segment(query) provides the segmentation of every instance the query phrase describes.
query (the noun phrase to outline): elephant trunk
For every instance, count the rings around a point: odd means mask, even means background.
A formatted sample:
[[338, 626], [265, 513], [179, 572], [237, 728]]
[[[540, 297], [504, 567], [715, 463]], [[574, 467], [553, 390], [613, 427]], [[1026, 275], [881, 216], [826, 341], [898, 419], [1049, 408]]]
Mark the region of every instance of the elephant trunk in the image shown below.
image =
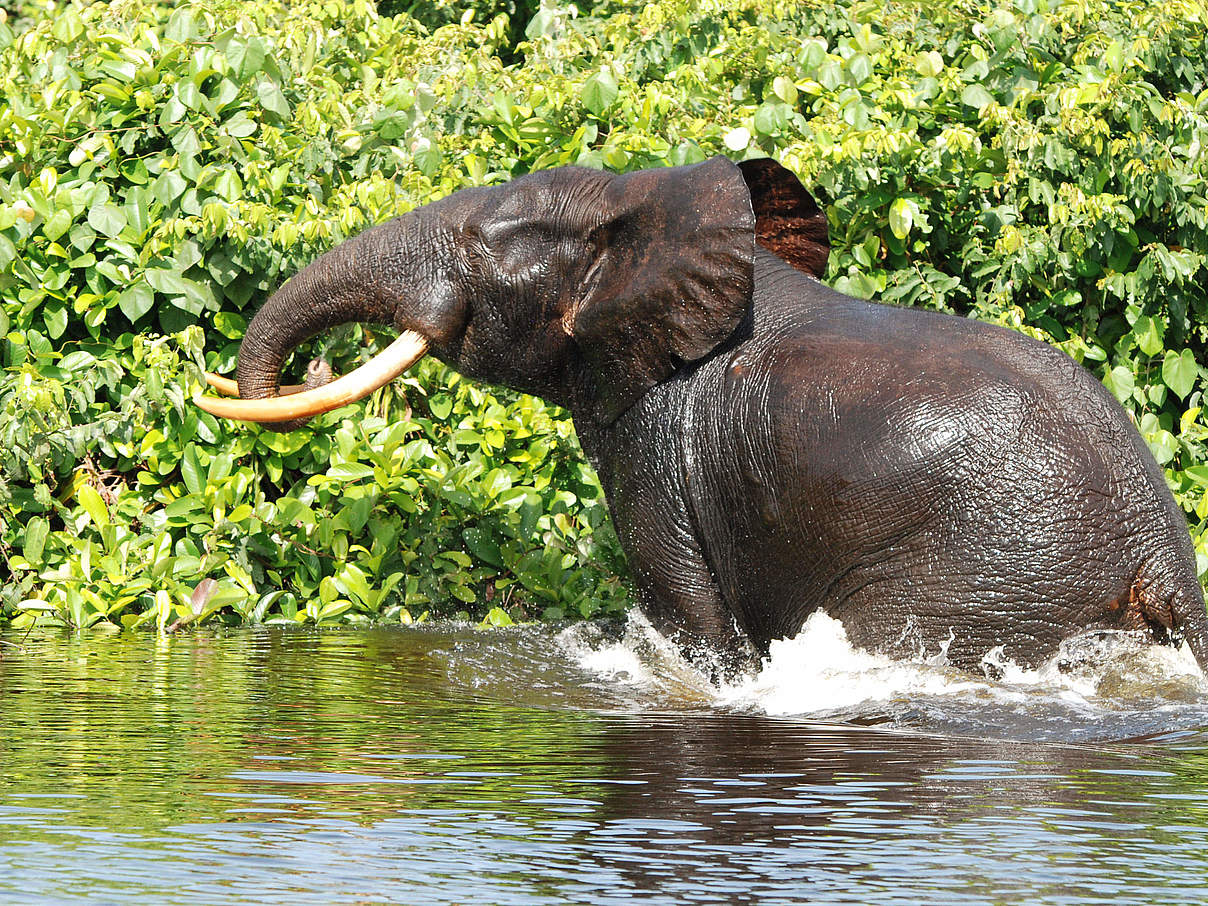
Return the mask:
[[392, 324], [400, 301], [383, 283], [378, 230], [371, 230], [345, 242], [326, 253], [284, 284], [255, 315], [243, 339], [238, 357], [237, 378], [241, 398], [259, 399], [277, 396], [280, 370], [287, 356], [299, 345], [325, 330], [353, 320]]
[[351, 374], [316, 389], [323, 379], [309, 379], [306, 392], [279, 398], [279, 374], [287, 356], [300, 344], [326, 329], [356, 320], [410, 327], [402, 313], [407, 257], [400, 244], [408, 225], [405, 217], [364, 232], [332, 249], [284, 284], [255, 315], [240, 346], [237, 369], [237, 389], [241, 400], [197, 399], [204, 409], [218, 416], [256, 421], [281, 432], [300, 426], [311, 416], [361, 398], [398, 375], [426, 352], [427, 341], [422, 334], [407, 329], [388, 349]]

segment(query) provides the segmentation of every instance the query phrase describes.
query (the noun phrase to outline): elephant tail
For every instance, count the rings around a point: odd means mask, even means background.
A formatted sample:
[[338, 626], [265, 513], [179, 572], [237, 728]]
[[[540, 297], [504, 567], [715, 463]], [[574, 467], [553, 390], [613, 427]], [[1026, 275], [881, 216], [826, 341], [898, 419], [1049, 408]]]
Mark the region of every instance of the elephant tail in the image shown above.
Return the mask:
[[1208, 675], [1208, 612], [1205, 608], [1205, 598], [1193, 565], [1194, 559], [1183, 560], [1175, 575], [1167, 574], [1154, 580], [1140, 573], [1129, 598], [1159, 639], [1185, 640], [1203, 672]]
[[1171, 602], [1171, 615], [1174, 628], [1181, 633], [1203, 672], [1208, 675], [1208, 614], [1205, 609], [1204, 595], [1197, 578], [1182, 584]]
[[1136, 628], [1148, 626], [1157, 641], [1186, 641], [1202, 672], [1208, 675], [1208, 612], [1205, 607], [1205, 598], [1194, 567], [1194, 557], [1189, 556], [1177, 559], [1175, 569], [1151, 570], [1144, 567], [1139, 571], [1128, 596], [1128, 608], [1136, 622], [1131, 624]]

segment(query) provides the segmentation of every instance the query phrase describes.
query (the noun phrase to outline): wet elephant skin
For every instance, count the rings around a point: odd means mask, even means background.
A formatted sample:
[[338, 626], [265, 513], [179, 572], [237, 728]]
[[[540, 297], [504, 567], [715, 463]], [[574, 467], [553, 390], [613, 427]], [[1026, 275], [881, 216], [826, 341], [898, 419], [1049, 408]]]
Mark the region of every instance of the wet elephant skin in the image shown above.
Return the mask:
[[593, 437], [591, 447], [653, 622], [665, 632], [722, 639], [731, 647], [743, 636], [762, 654], [771, 640], [794, 634], [817, 607], [842, 620], [853, 643], [903, 656], [946, 654], [956, 664], [972, 668], [997, 645], [1016, 662], [1033, 663], [1053, 652], [1061, 640], [1086, 627], [1131, 627], [1163, 638], [1171, 626], [1185, 626], [1193, 637], [1203, 632], [1203, 608], [1187, 528], [1152, 457], [1120, 407], [1091, 375], [1058, 350], [1008, 330], [941, 314], [871, 304], [848, 298], [760, 250], [751, 315], [718, 354], [653, 389], [609, 429]]

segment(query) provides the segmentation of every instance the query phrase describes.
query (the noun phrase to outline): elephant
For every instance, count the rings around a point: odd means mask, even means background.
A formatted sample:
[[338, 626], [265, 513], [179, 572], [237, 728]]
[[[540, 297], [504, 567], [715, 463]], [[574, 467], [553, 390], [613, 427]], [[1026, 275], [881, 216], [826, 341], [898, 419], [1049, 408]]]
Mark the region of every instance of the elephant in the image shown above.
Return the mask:
[[[1157, 642], [1186, 641], [1202, 669], [1208, 662], [1208, 622], [1188, 528], [1158, 465], [1122, 407], [1095, 377], [1062, 351], [1013, 330], [952, 315], [857, 300], [821, 283], [829, 252], [826, 215], [792, 172], [770, 159], [735, 162], [719, 156], [700, 163], [615, 174], [575, 166], [528, 173], [498, 186], [465, 188], [342, 242], [282, 285], [250, 321], [237, 358], [238, 399], [198, 398], [212, 414], [284, 427], [367, 394], [429, 352], [468, 377], [530, 393], [569, 409], [586, 456], [597, 471], [645, 614], [659, 632], [702, 659], [740, 666], [767, 654], [772, 640], [793, 636], [817, 608], [840, 620], [854, 645], [896, 657], [943, 657], [959, 669], [988, 669], [988, 651], [1028, 666], [1044, 661], [1074, 634], [1093, 629], [1136, 631]], [[384, 323], [402, 332], [392, 346], [349, 375], [289, 396], [279, 394], [279, 371], [294, 347], [321, 331], [349, 321]]]

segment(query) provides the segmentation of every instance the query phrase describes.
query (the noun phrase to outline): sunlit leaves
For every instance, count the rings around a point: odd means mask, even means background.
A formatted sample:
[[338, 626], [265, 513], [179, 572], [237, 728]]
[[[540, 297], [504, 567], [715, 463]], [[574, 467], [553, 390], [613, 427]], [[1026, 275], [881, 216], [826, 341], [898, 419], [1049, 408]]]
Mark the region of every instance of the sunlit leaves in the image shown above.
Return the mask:
[[906, 198], [897, 198], [891, 205], [889, 211], [889, 223], [892, 233], [899, 239], [905, 239], [910, 233], [915, 221], [915, 217], [919, 212], [919, 207], [916, 201]]
[[90, 209], [87, 216], [88, 223], [101, 234], [110, 238], [115, 238], [120, 235], [127, 223], [126, 214], [116, 205], [109, 203], [103, 203]]
[[283, 120], [288, 119], [291, 114], [291, 108], [280, 87], [277, 83], [267, 78], [261, 78], [257, 84], [256, 95], [261, 106], [266, 111]]
[[1103, 382], [1116, 398], [1123, 403], [1131, 401], [1136, 386], [1134, 376], [1131, 370], [1125, 366], [1119, 365], [1109, 370]]
[[920, 75], [927, 77], [934, 77], [939, 75], [942, 71], [944, 67], [944, 63], [942, 55], [938, 52], [934, 50], [928, 50], [918, 54], [916, 58], [916, 68]]
[[134, 283], [120, 293], [117, 298], [117, 305], [119, 309], [132, 324], [138, 322], [151, 308], [154, 302], [154, 292], [148, 284], [142, 281]]
[[88, 515], [95, 526], [99, 528], [106, 526], [110, 521], [108, 509], [101, 496], [91, 485], [83, 484], [78, 488], [77, 495], [80, 504]]
[[724, 141], [725, 147], [732, 151], [737, 152], [745, 150], [751, 141], [751, 132], [745, 127], [738, 127], [726, 133], [724, 137]]
[[40, 516], [31, 516], [26, 525], [22, 553], [26, 561], [35, 566], [40, 566], [42, 562], [42, 556], [46, 540], [49, 534], [49, 521]]
[[791, 107], [796, 104], [798, 97], [798, 90], [792, 80], [782, 75], [783, 76], [776, 76], [773, 81], [772, 90], [776, 97]]
[[961, 101], [968, 106], [980, 109], [994, 103], [994, 97], [983, 85], [976, 83], [965, 86], [961, 93]]
[[1181, 399], [1185, 399], [1192, 389], [1199, 374], [1199, 367], [1191, 350], [1185, 348], [1180, 352], [1167, 350], [1162, 363], [1162, 380]]
[[618, 94], [618, 86], [615, 78], [606, 67], [589, 76], [584, 83], [581, 94], [581, 99], [584, 107], [590, 112], [598, 116], [603, 115], [612, 105], [616, 101]]

